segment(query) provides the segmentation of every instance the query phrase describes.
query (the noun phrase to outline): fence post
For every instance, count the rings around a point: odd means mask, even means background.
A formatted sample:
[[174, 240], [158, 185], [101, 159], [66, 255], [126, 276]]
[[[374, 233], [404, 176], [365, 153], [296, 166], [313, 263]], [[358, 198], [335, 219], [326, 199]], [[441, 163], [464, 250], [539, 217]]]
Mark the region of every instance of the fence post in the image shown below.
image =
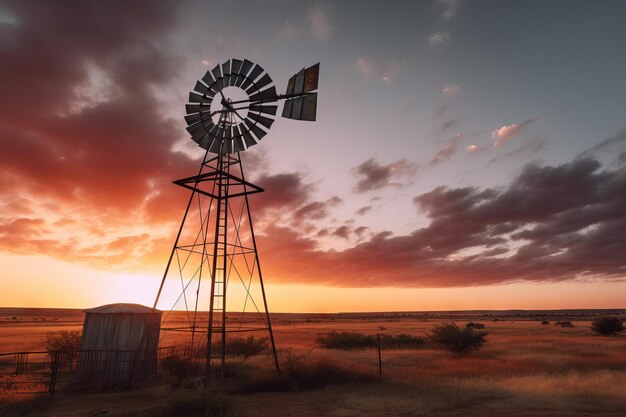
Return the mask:
[[54, 396], [56, 385], [59, 367], [61, 352], [54, 352], [52, 359], [51, 366], [51, 371], [50, 382], [48, 390], [52, 399]]
[[378, 358], [378, 371], [379, 375], [382, 375], [382, 366], [381, 349], [380, 334], [377, 334], [377, 338]]

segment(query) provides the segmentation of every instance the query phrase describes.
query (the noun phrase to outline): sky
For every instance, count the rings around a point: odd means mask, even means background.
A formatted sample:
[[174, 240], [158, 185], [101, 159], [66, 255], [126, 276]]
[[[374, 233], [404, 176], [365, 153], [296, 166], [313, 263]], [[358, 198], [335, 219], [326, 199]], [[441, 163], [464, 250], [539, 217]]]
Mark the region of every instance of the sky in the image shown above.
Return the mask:
[[383, 311], [493, 309], [623, 308], [626, 289], [626, 110], [624, 1], [340, 1], [28, 1], [0, 1], [0, 306], [84, 308], [114, 302], [153, 303], [189, 195], [171, 181], [196, 174], [204, 152], [189, 138], [183, 117], [188, 93], [208, 69], [231, 58], [246, 58], [264, 67], [282, 93], [291, 74], [320, 61], [317, 122], [277, 119], [266, 138], [243, 154], [248, 178], [267, 190], [250, 198], [270, 310], [288, 312]]

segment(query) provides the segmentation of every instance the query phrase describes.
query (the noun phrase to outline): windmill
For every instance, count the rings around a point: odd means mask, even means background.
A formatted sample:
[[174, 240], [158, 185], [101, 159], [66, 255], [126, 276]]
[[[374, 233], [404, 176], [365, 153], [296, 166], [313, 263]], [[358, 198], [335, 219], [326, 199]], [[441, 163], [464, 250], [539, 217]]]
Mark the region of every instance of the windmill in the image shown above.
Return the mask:
[[[215, 375], [223, 378], [227, 348], [227, 338], [234, 334], [267, 331], [276, 371], [280, 372], [248, 197], [265, 190], [245, 180], [241, 153], [255, 145], [265, 136], [275, 120], [279, 101], [284, 100], [282, 117], [298, 120], [315, 121], [316, 117], [319, 63], [300, 71], [289, 79], [286, 94], [278, 94], [271, 78], [262, 67], [248, 60], [230, 59], [208, 71], [195, 85], [189, 96], [185, 118], [191, 139], [206, 152], [197, 174], [173, 182], [190, 190], [191, 194], [172, 249], [154, 304], [156, 309], [167, 279], [176, 274], [181, 288], [180, 294], [172, 307], [184, 303], [186, 315], [181, 325], [162, 329], [189, 333], [188, 345], [192, 356], [197, 354], [199, 346], [205, 361], [205, 384], [209, 385]], [[208, 317], [202, 314], [203, 304], [208, 301]], [[234, 305], [238, 305], [241, 314], [234, 314]], [[233, 296], [236, 289], [240, 295]]]

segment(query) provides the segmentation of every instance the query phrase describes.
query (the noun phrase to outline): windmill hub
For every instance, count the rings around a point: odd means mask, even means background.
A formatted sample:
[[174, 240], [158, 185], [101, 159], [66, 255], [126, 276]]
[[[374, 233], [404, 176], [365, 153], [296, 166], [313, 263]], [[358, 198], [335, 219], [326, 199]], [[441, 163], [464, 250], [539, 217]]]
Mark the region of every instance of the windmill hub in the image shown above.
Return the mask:
[[224, 122], [230, 126], [242, 124], [248, 116], [249, 106], [240, 104], [250, 99], [248, 95], [245, 91], [238, 87], [231, 86], [224, 88], [219, 96], [219, 100], [213, 100], [211, 107], [212, 120], [215, 125], [218, 125], [220, 117], [224, 114], [231, 116], [229, 117], [225, 117]]

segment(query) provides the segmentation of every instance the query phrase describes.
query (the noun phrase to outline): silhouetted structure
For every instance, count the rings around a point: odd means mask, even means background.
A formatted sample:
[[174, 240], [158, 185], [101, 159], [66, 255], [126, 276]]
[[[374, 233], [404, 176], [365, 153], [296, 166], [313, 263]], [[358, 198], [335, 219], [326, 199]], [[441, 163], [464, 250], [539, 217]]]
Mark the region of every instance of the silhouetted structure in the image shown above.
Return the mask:
[[76, 382], [91, 389], [120, 387], [131, 386], [154, 376], [156, 372], [159, 335], [161, 316], [161, 311], [137, 304], [110, 304], [86, 310], [83, 327], [81, 347], [78, 363], [76, 378]]

